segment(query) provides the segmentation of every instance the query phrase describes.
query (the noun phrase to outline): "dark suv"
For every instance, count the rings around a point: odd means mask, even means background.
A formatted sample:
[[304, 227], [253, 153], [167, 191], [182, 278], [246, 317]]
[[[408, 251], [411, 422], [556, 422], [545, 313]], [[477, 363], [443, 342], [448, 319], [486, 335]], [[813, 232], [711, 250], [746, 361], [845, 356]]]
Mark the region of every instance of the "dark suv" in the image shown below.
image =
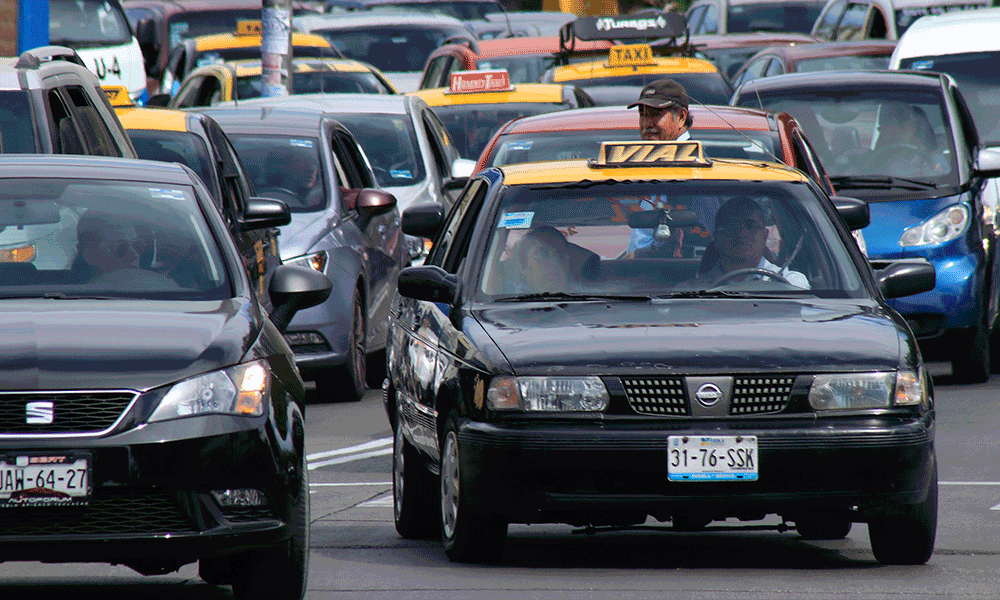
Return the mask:
[[135, 151], [94, 74], [88, 70], [73, 49], [57, 46], [48, 46], [27, 51], [15, 58], [0, 58], [0, 153], [57, 154], [73, 154], [136, 158]]

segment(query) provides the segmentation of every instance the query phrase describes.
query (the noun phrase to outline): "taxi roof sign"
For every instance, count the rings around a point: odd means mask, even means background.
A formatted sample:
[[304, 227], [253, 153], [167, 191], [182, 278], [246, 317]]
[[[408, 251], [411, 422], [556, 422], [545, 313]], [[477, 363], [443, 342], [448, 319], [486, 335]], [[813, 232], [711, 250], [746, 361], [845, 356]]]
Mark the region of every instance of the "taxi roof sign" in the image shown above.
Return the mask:
[[634, 44], [632, 45], [624, 45], [612, 46], [609, 51], [608, 67], [645, 66], [656, 64], [651, 45], [645, 44]]
[[241, 20], [237, 22], [235, 34], [238, 35], [262, 35], [262, 22], [259, 20]]
[[456, 71], [451, 73], [450, 83], [448, 93], [471, 93], [492, 92], [513, 91], [508, 71], [502, 69], [500, 70]]
[[686, 35], [687, 23], [684, 15], [672, 12], [665, 12], [654, 16], [600, 16], [580, 17], [564, 25], [560, 32], [561, 38], [565, 30], [567, 41], [571, 37], [586, 41], [597, 40], [676, 38]]
[[686, 141], [635, 141], [603, 142], [597, 159], [588, 161], [590, 167], [639, 167], [662, 166], [710, 167], [712, 162], [704, 157], [701, 141], [688, 140]]
[[114, 106], [130, 106], [133, 104], [129, 95], [127, 87], [118, 85], [106, 85], [101, 87], [108, 98], [111, 105]]

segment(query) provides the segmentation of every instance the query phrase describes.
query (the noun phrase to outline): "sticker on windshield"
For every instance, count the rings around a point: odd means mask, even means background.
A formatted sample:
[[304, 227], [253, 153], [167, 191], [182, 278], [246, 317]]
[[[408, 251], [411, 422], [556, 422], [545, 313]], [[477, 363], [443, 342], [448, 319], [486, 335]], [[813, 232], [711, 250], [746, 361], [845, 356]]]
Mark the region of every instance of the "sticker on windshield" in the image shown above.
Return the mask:
[[533, 210], [528, 212], [519, 212], [507, 213], [501, 216], [498, 224], [498, 228], [513, 229], [525, 229], [529, 228], [533, 219], [534, 214]]
[[508, 149], [511, 151], [526, 150], [530, 150], [533, 145], [533, 141], [516, 141], [508, 144]]
[[412, 179], [411, 171], [407, 170], [390, 170], [390, 174], [392, 178], [397, 179]]
[[199, 58], [196, 62], [197, 67], [207, 66], [208, 65], [217, 64], [223, 62], [223, 60], [220, 55], [215, 53], [210, 53], [212, 54], [207, 54]]
[[396, 36], [391, 38], [392, 43], [397, 44], [405, 44], [409, 41], [407, 37], [400, 36]]
[[313, 141], [306, 139], [291, 139], [290, 142], [291, 146], [296, 147], [309, 148], [313, 148]]
[[172, 48], [177, 45], [180, 44], [183, 38], [189, 31], [189, 24], [186, 22], [180, 22], [170, 24], [170, 31], [169, 35], [170, 39], [170, 47]]
[[934, 65], [934, 60], [923, 60], [921, 61], [916, 61], [910, 66], [914, 70], [932, 70]]
[[152, 198], [160, 199], [173, 200], [179, 201], [184, 199], [184, 195], [183, 191], [176, 189], [152, 188], [148, 188]]

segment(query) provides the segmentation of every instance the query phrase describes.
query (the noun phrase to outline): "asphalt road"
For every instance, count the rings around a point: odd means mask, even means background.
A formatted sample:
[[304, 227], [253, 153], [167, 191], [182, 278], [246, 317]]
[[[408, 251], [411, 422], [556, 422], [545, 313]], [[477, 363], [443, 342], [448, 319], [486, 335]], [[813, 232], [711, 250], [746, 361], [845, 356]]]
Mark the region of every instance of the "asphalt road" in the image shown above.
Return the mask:
[[[833, 542], [804, 542], [792, 531], [715, 529], [737, 525], [729, 522], [699, 534], [677, 534], [651, 520], [643, 530], [590, 535], [567, 526], [512, 526], [501, 564], [492, 566], [450, 564], [437, 542], [401, 540], [393, 528], [391, 497], [391, 439], [379, 392], [371, 391], [358, 403], [320, 403], [314, 396], [307, 410], [307, 447], [311, 476], [313, 526], [309, 599], [662, 598], [758, 599], [763, 598], [960, 599], [1000, 598], [1000, 465], [996, 431], [1000, 430], [1000, 375], [976, 387], [951, 385], [943, 375], [936, 379], [940, 505], [936, 550], [928, 564], [914, 567], [883, 567], [873, 560], [865, 524], [856, 524], [847, 539]], [[230, 590], [201, 583], [194, 565], [164, 576], [143, 577], [125, 568], [82, 564], [5, 563], [1, 568], [0, 597], [60, 598], [230, 598]]]

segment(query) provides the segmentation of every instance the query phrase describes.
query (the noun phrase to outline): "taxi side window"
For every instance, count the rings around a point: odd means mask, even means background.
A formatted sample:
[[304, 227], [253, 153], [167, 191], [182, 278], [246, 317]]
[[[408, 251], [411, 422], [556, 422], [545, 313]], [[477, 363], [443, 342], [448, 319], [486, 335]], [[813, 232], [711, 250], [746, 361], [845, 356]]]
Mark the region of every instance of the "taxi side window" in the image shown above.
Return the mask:
[[779, 75], [785, 72], [784, 66], [779, 59], [773, 58], [771, 62], [766, 70], [764, 74], [765, 77], [770, 77], [775, 75]]
[[187, 81], [180, 89], [177, 94], [175, 104], [178, 109], [196, 106], [202, 84], [206, 78], [203, 76], [196, 76]]
[[845, 11], [844, 15], [837, 29], [834, 41], [841, 41], [858, 40], [863, 39], [865, 22], [869, 7], [867, 2], [861, 3], [850, 3]]
[[431, 109], [427, 109], [424, 113], [424, 120], [435, 133], [435, 137], [440, 143], [447, 166], [444, 173], [450, 176], [450, 166], [456, 159], [460, 158], [458, 151], [453, 142], [448, 131], [435, 113]]
[[836, 194], [826, 172], [817, 156], [815, 151], [807, 140], [799, 131], [793, 132], [793, 148], [796, 162], [803, 166], [798, 167], [808, 173], [828, 195], [832, 196]]
[[371, 188], [376, 185], [367, 160], [362, 154], [356, 141], [348, 134], [342, 131], [335, 131], [333, 135], [334, 152], [341, 160], [341, 165], [347, 178], [348, 184], [344, 186], [350, 189]]
[[438, 134], [428, 121], [426, 114], [422, 117], [422, 125], [425, 129], [427, 139], [435, 165], [441, 178], [446, 179], [450, 177], [451, 173], [449, 163], [445, 157], [444, 150], [441, 145]]
[[246, 178], [236, 154], [222, 130], [213, 120], [206, 123], [206, 127], [217, 155], [216, 160], [219, 167], [219, 177], [222, 189], [221, 210], [232, 225], [245, 210], [247, 197], [250, 193], [243, 182]]
[[445, 227], [435, 240], [430, 253], [426, 261], [427, 264], [440, 266], [449, 272], [455, 272], [466, 247], [459, 241], [462, 237], [461, 230], [466, 230], [465, 245], [468, 243], [468, 231], [472, 225], [465, 216], [469, 210], [480, 205], [488, 188], [484, 179], [474, 179], [466, 188], [453, 207], [448, 216]]
[[97, 109], [81, 86], [66, 86], [65, 91], [70, 101], [70, 108], [73, 113], [84, 142], [90, 154], [102, 156], [121, 156], [109, 128]]
[[847, 4], [846, 0], [840, 0], [829, 5], [827, 9], [821, 16], [815, 27], [814, 35], [824, 39], [832, 39], [836, 30], [838, 23], [846, 8]]
[[444, 72], [445, 65], [449, 57], [447, 56], [440, 56], [431, 60], [428, 66], [425, 74], [419, 86], [419, 89], [426, 89], [438, 87]]
[[47, 92], [46, 99], [49, 105], [48, 114], [51, 120], [49, 124], [52, 137], [53, 152], [60, 154], [86, 154], [81, 137], [69, 108], [58, 90], [54, 89]]

